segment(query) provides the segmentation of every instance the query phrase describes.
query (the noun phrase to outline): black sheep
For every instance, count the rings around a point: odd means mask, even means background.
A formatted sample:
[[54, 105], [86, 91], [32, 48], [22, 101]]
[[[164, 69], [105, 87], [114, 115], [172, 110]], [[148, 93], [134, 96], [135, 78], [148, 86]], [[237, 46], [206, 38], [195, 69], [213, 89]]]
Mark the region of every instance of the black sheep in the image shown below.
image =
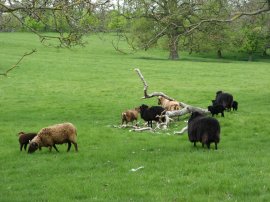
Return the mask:
[[215, 115], [219, 115], [217, 114], [221, 113], [221, 116], [224, 117], [224, 112], [225, 108], [221, 105], [218, 104], [211, 106], [208, 106], [208, 111], [210, 111], [212, 115], [212, 117]]
[[237, 101], [233, 101], [232, 105], [233, 111], [237, 111], [238, 109], [238, 102]]
[[27, 147], [27, 143], [28, 145], [29, 143], [37, 134], [38, 133], [30, 133], [20, 132], [18, 133], [20, 146], [20, 151], [22, 151], [23, 146], [24, 148], [25, 151]]
[[231, 94], [222, 92], [223, 91], [218, 91], [216, 94], [216, 98], [214, 104], [218, 104], [223, 105], [224, 108], [230, 111], [232, 107], [233, 100], [233, 96]]
[[[160, 117], [158, 116], [164, 115], [166, 111], [163, 107], [159, 106], [155, 106], [149, 107], [148, 106], [143, 104], [143, 105], [140, 106], [140, 110], [141, 118], [148, 122], [148, 127], [151, 127], [152, 129], [152, 121], [156, 121], [158, 122], [160, 121]], [[162, 121], [164, 121], [164, 118], [162, 118]]]
[[204, 144], [206, 144], [208, 149], [210, 149], [210, 145], [211, 143], [215, 143], [215, 149], [217, 149], [217, 144], [219, 143], [220, 139], [220, 125], [218, 121], [214, 118], [205, 116], [201, 114], [198, 112], [193, 112], [191, 116], [188, 121], [188, 134], [190, 142], [193, 142], [195, 147], [196, 146], [196, 142], [201, 142], [204, 148]]

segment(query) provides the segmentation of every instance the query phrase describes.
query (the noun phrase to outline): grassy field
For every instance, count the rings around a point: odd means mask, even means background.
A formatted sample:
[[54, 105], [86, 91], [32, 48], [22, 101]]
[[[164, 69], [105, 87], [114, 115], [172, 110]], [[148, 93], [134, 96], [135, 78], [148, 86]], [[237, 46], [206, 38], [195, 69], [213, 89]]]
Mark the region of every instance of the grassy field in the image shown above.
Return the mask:
[[[9, 73], [9, 77], [0, 77], [0, 131], [1, 135], [0, 146], [0, 201], [178, 201], [270, 201], [270, 154], [269, 150], [270, 138], [270, 60], [265, 60], [253, 62], [209, 59], [182, 55], [183, 61], [167, 61], [167, 52], [156, 50], [128, 55], [122, 55], [114, 51], [111, 45], [112, 36], [92, 36], [88, 38], [88, 45], [83, 48], [79, 47], [69, 50], [58, 49], [42, 46], [35, 35], [24, 33], [0, 33], [0, 73], [11, 67], [26, 51], [36, 48], [38, 52], [25, 58], [18, 68]], [[221, 141], [216, 152], [213, 146], [209, 150], [199, 147], [195, 148], [188, 140], [187, 135], [177, 136], [172, 133], [185, 126], [184, 117], [178, 122], [173, 122], [167, 131], [134, 133], [124, 129], [113, 128], [112, 125], [120, 125], [120, 112], [143, 104], [157, 105], [156, 98], [142, 100], [143, 86], [133, 68], [140, 68], [149, 85], [149, 92], [162, 91], [180, 101], [199, 107], [208, 107], [217, 90], [223, 90], [232, 93], [239, 104], [239, 111], [235, 112], [225, 113], [225, 118], [217, 117], [221, 125]], [[19, 144], [16, 134], [20, 131], [36, 131], [46, 126], [67, 121], [71, 122], [77, 127], [79, 152], [75, 153], [73, 145], [70, 152], [66, 152], [67, 145], [59, 145], [60, 154], [54, 151], [50, 152], [46, 148], [31, 155], [19, 151]], [[129, 171], [140, 166], [145, 166], [136, 172]]]

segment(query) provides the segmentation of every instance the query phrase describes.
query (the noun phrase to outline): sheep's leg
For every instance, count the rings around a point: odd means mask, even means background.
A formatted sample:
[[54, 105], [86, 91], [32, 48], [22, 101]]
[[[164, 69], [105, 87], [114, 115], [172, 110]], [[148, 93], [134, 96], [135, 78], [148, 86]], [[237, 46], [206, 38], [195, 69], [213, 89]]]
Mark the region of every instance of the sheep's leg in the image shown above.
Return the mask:
[[196, 142], [194, 140], [193, 144], [194, 142], [194, 147], [196, 147]]
[[72, 142], [68, 141], [68, 147], [67, 152], [69, 152], [71, 147], [71, 143]]
[[55, 145], [54, 143], [53, 147], [58, 153], [59, 151]]
[[78, 148], [77, 143], [73, 142], [74, 148], [75, 146], [75, 151], [78, 152]]
[[22, 151], [23, 145], [24, 144], [20, 144], [20, 151]]
[[224, 117], [224, 112], [220, 113], [222, 114], [222, 117]]
[[51, 153], [52, 147], [52, 146], [49, 146], [49, 150]]
[[217, 151], [217, 142], [215, 142], [215, 148]]
[[28, 144], [24, 144], [24, 149], [26, 152], [27, 145]]
[[210, 149], [210, 143], [206, 143], [208, 149]]

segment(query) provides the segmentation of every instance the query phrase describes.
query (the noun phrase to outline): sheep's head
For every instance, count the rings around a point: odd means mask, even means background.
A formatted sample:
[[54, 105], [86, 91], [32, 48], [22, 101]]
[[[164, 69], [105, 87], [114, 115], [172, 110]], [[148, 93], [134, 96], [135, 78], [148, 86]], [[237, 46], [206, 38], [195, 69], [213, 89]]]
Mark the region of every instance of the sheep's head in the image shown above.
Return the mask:
[[25, 133], [21, 131], [21, 132], [18, 133], [18, 136], [22, 135], [26, 134]]
[[223, 91], [219, 90], [221, 91], [217, 91], [216, 94], [217, 95], [223, 93]]
[[36, 151], [37, 150], [39, 146], [38, 147], [38, 143], [34, 142], [30, 142], [28, 150], [28, 153], [32, 153]]
[[143, 104], [138, 108], [140, 108], [140, 112], [141, 112], [146, 109], [149, 108], [147, 105]]
[[213, 108], [213, 106], [208, 106], [208, 111], [212, 112]]
[[198, 117], [202, 116], [204, 115], [199, 112], [195, 111], [194, 113], [193, 111], [188, 121], [189, 122], [190, 122], [194, 119]]
[[140, 107], [136, 107], [135, 110], [135, 111], [140, 112]]
[[162, 96], [158, 96], [158, 105], [161, 105], [164, 98]]

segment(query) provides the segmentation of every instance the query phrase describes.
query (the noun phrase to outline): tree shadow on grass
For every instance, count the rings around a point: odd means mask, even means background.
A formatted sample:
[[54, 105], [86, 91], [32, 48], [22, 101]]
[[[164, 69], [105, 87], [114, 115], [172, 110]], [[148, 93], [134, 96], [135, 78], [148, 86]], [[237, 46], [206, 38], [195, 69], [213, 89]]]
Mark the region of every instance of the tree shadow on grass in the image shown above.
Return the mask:
[[[219, 58], [214, 58], [208, 57], [210, 58], [202, 57], [184, 57], [180, 59], [176, 60], [171, 60], [167, 58], [155, 57], [135, 57], [134, 59], [144, 60], [161, 61], [168, 61], [179, 62], [183, 61], [194, 62], [200, 62], [217, 63], [225, 63], [242, 62], [249, 62], [248, 59], [249, 58], [239, 58], [225, 57], [218, 59]], [[255, 58], [252, 62], [270, 62], [270, 58]]]

